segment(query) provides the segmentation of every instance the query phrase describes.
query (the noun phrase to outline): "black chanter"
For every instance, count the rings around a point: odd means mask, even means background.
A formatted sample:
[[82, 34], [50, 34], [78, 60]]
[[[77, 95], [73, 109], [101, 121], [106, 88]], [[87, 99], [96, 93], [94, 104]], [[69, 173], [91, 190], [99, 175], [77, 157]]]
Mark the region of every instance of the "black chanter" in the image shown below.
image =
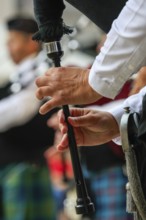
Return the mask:
[[[53, 1], [43, 0], [45, 1], [39, 0], [34, 0], [34, 9], [37, 22], [38, 22], [39, 30], [34, 36], [33, 39], [35, 40], [44, 42], [47, 50], [47, 53], [48, 57], [52, 59], [54, 63], [55, 67], [60, 67], [60, 58], [62, 57], [63, 53], [62, 49], [61, 48], [60, 40], [63, 35], [64, 34], [68, 34], [72, 32], [72, 30], [63, 23], [61, 16], [64, 9], [64, 5], [62, 1]], [[63, 108], [64, 113], [65, 117], [68, 127], [68, 132], [69, 146], [71, 157], [73, 168], [75, 180], [77, 196], [76, 205], [76, 213], [79, 214], [85, 214], [92, 213], [94, 210], [94, 204], [92, 203], [87, 191], [86, 185], [83, 176], [78, 153], [76, 142], [73, 129], [71, 125], [69, 124], [67, 119], [70, 115], [69, 108], [66, 104]], [[52, 9], [50, 13], [50, 8]]]

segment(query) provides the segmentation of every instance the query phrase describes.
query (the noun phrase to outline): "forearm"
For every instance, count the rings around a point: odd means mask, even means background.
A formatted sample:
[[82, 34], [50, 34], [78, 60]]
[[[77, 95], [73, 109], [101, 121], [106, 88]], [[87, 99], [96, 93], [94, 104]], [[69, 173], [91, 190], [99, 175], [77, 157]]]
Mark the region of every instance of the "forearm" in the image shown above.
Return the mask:
[[145, 64], [146, 64], [146, 52], [145, 54], [146, 48], [146, 12], [145, 14], [146, 6], [146, 1], [144, 0], [136, 1], [138, 0], [130, 0], [126, 5], [122, 11], [119, 16], [113, 23], [111, 30], [108, 35], [105, 43], [101, 50], [100, 54], [96, 58], [94, 63], [91, 69], [89, 77], [89, 82], [92, 88], [100, 94], [105, 97], [114, 98], [117, 94], [122, 86], [132, 73], [137, 72], [137, 70]]

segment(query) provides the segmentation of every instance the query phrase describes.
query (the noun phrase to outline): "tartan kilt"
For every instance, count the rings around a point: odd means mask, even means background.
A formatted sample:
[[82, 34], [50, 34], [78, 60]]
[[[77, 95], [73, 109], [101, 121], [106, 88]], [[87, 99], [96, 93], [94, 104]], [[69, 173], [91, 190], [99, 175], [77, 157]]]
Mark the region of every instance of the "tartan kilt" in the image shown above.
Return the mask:
[[98, 220], [133, 220], [133, 216], [132, 215], [127, 213], [126, 210], [126, 188], [127, 178], [124, 174], [123, 171], [122, 166], [113, 166], [115, 167], [110, 167], [97, 174], [98, 173], [92, 172], [86, 173], [86, 177], [87, 175], [89, 179], [90, 177], [90, 189], [92, 192], [93, 197], [94, 195], [95, 210], [96, 208], [95, 216], [91, 219]]
[[49, 178], [49, 174], [48, 170], [46, 166], [38, 166], [26, 163], [22, 163], [18, 164], [14, 164], [0, 168], [0, 195], [1, 211], [1, 216], [0, 220], [55, 220], [55, 205], [52, 194], [52, 190]]

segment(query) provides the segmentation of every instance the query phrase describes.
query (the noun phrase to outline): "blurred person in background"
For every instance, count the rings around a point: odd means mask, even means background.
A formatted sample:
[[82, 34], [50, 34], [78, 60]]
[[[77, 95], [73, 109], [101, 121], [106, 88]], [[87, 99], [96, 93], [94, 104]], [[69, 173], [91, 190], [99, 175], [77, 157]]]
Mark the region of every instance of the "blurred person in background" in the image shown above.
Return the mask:
[[[52, 182], [53, 190], [53, 194], [56, 202], [57, 210], [57, 219], [60, 220], [67, 220], [69, 219], [64, 210], [64, 204], [66, 197], [67, 192], [71, 185], [72, 185], [73, 179], [73, 173], [69, 150], [68, 151], [61, 154], [57, 151], [56, 147], [59, 142], [60, 142], [62, 135], [59, 129], [59, 125], [58, 120], [57, 113], [54, 113], [47, 123], [49, 127], [52, 127], [55, 131], [54, 142], [52, 147], [48, 149], [45, 153], [45, 155], [50, 172], [50, 177]], [[70, 219], [73, 219], [74, 213], [75, 211], [74, 206], [71, 214], [72, 218]]]
[[1, 152], [0, 161], [0, 220], [7, 220], [55, 220], [55, 203], [52, 194], [52, 189], [44, 156], [44, 150], [53, 144], [54, 132], [52, 129], [47, 126], [47, 119], [51, 116], [51, 112], [43, 118], [38, 112], [41, 102], [36, 99], [35, 94], [36, 87], [34, 81], [37, 76], [51, 65], [47, 60], [42, 50], [41, 45], [33, 41], [32, 40], [32, 36], [37, 30], [37, 24], [32, 18], [20, 17], [15, 17], [7, 21], [8, 35], [8, 48], [11, 58], [17, 66], [15, 73], [11, 75], [10, 81], [4, 87], [0, 89], [0, 116], [1, 120], [0, 127], [0, 148]]
[[139, 92], [140, 92], [141, 89], [145, 86], [146, 86], [146, 66], [144, 66], [138, 71], [139, 72], [133, 75], [134, 80], [133, 81], [131, 90], [129, 94], [129, 96], [133, 95]]

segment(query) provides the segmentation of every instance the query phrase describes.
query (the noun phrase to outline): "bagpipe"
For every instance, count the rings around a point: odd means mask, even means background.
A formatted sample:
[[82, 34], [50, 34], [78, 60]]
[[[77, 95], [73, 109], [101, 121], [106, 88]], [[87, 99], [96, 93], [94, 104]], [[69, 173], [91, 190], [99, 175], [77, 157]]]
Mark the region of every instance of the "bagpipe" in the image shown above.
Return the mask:
[[126, 168], [128, 179], [128, 183], [126, 184], [127, 196], [127, 206], [126, 208], [128, 213], [133, 213], [134, 217], [134, 220], [145, 220], [146, 218], [146, 174], [145, 176], [146, 170], [146, 94], [143, 99], [142, 112], [139, 114], [135, 112], [130, 112], [130, 108], [128, 107], [125, 108], [125, 112], [122, 117], [121, 122], [120, 129], [122, 145], [123, 150], [125, 154], [126, 164]]
[[[63, 0], [34, 0], [34, 11], [37, 23], [38, 23], [39, 31], [32, 38], [37, 41], [41, 41], [46, 45], [47, 56], [53, 60], [55, 67], [60, 67], [60, 62], [63, 52], [61, 46], [60, 41], [64, 34], [70, 34], [72, 31], [72, 29], [64, 24], [62, 17], [65, 6]], [[67, 0], [67, 2], [71, 4], [79, 10], [84, 14], [99, 27], [104, 31], [108, 32], [111, 26], [112, 22], [117, 16], [124, 5], [126, 1], [124, 0], [108, 0]], [[76, 186], [77, 199], [76, 202], [76, 210], [77, 214], [86, 214], [90, 213], [94, 211], [94, 205], [91, 200], [88, 194], [87, 189], [82, 172], [77, 147], [73, 130], [72, 126], [68, 123], [67, 119], [70, 115], [69, 108], [66, 104], [63, 108], [65, 117], [68, 127], [69, 149], [70, 151], [73, 168]]]
[[113, 20], [116, 19], [119, 14], [121, 10], [124, 6], [127, 0], [105, 0], [65, 0], [69, 3], [76, 8], [85, 15], [100, 28], [106, 33], [110, 30]]

